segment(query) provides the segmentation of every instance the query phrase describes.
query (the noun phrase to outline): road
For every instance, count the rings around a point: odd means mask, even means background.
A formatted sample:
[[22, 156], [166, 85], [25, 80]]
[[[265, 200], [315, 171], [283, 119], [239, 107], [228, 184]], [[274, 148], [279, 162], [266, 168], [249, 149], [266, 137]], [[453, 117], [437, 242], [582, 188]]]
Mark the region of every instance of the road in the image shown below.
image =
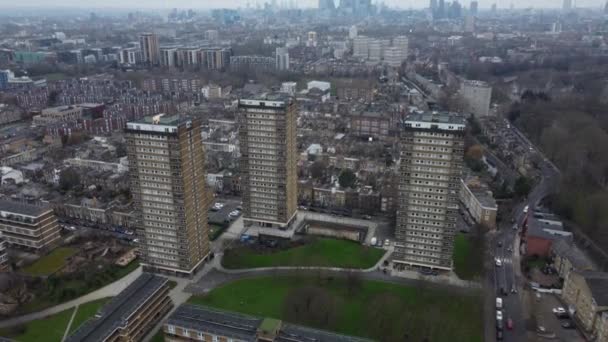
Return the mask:
[[[506, 219], [499, 225], [499, 229], [495, 238], [493, 253], [494, 258], [501, 261], [502, 266], [493, 266], [492, 272], [488, 272], [488, 283], [493, 283], [496, 295], [502, 297], [504, 306], [503, 313], [505, 329], [504, 334], [504, 341], [525, 341], [527, 332], [525, 326], [525, 314], [521, 296], [525, 280], [521, 273], [520, 264], [521, 257], [520, 250], [520, 237], [521, 227], [526, 215], [523, 210], [527, 206], [531, 212], [540, 201], [554, 190], [559, 177], [559, 172], [551, 162], [543, 158], [543, 162], [540, 166], [540, 180], [525, 200], [514, 207], [510, 216], [511, 220]], [[513, 330], [506, 330], [506, 321], [509, 317], [513, 322]], [[512, 229], [515, 224], [518, 229]]]

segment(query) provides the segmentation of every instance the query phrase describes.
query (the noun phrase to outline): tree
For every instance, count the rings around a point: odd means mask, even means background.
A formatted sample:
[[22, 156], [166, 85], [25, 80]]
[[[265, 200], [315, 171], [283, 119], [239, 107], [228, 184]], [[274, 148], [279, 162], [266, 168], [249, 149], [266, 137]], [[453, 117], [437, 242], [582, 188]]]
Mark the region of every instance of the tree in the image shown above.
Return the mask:
[[348, 169], [345, 169], [340, 173], [339, 178], [339, 183], [341, 187], [347, 188], [351, 188], [355, 185], [357, 178], [355, 174], [352, 170]]
[[71, 190], [81, 185], [81, 181], [79, 173], [73, 168], [69, 168], [62, 171], [60, 175], [59, 184], [60, 189], [67, 191]]
[[531, 190], [532, 186], [530, 180], [524, 176], [520, 176], [516, 181], [514, 185], [514, 190], [515, 194], [519, 197], [524, 197], [528, 195]]
[[306, 286], [291, 290], [287, 295], [283, 307], [284, 316], [286, 321], [308, 325], [320, 328], [329, 328], [334, 322], [336, 318], [336, 308], [334, 300], [330, 293], [321, 287], [313, 286]]

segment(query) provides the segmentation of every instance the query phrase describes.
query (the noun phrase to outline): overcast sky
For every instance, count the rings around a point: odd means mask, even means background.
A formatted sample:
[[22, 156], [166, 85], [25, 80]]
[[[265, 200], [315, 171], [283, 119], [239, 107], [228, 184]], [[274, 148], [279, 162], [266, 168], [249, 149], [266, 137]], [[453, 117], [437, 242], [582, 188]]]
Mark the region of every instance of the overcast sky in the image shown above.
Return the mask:
[[[0, 8], [23, 7], [50, 7], [63, 6], [61, 7], [96, 8], [110, 7], [121, 8], [209, 8], [228, 7], [235, 8], [240, 6], [245, 7], [248, 3], [255, 7], [256, 2], [262, 4], [266, 1], [270, 2], [271, 0], [88, 0], [20, 0], [16, 1], [12, 0], [0, 0]], [[556, 8], [561, 6], [563, 0], [479, 0], [480, 7], [489, 8], [493, 2], [497, 2], [499, 7], [508, 7], [512, 3], [517, 7], [522, 8], [532, 6], [536, 8], [545, 7]], [[398, 6], [402, 8], [414, 8], [427, 7], [430, 0], [385, 0], [384, 2], [390, 6]], [[602, 6], [605, 0], [573, 0], [577, 7], [595, 7]], [[317, 6], [319, 0], [297, 0], [298, 7], [310, 7]], [[462, 4], [468, 7], [470, 0], [459, 0]], [[283, 2], [288, 3], [292, 0], [276, 0], [279, 4]], [[446, 0], [447, 3], [452, 0]], [[336, 4], [340, 1], [336, 0]]]

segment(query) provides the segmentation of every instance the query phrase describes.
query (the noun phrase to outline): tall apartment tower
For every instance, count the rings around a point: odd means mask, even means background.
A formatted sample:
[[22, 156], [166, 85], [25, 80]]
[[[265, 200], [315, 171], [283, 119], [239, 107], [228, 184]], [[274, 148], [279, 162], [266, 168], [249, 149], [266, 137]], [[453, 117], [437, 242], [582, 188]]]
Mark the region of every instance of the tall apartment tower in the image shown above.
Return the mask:
[[240, 160], [241, 180], [243, 191], [244, 222], [246, 226], [254, 226], [285, 229], [294, 221], [297, 213], [297, 161], [296, 130], [297, 110], [295, 101], [286, 94], [278, 93], [257, 99], [243, 99], [239, 101], [239, 116], [238, 121], [239, 127], [241, 156]]
[[568, 11], [572, 9], [572, 0], [563, 0], [563, 3], [562, 8], [564, 11]]
[[144, 63], [148, 63], [152, 65], [158, 65], [160, 62], [160, 48], [158, 36], [154, 33], [142, 33], [140, 36], [140, 47], [142, 54], [142, 58]]
[[157, 272], [187, 277], [192, 275], [207, 257], [210, 251], [208, 234], [207, 211], [211, 197], [206, 187], [205, 159], [201, 135], [200, 120], [177, 115], [171, 116], [160, 114], [134, 122], [128, 122], [125, 131], [126, 135], [130, 174], [130, 184], [135, 206], [137, 233], [142, 243], [143, 261], [144, 268]]
[[278, 47], [276, 49], [275, 64], [276, 70], [283, 71], [289, 70], [290, 68], [290, 64], [289, 51], [287, 47]]
[[401, 141], [400, 171], [398, 187], [399, 202], [397, 211], [395, 253], [393, 262], [396, 269], [404, 269], [408, 267], [428, 267], [436, 269], [451, 270], [454, 239], [458, 212], [458, 195], [463, 164], [465, 127], [466, 123], [464, 116], [451, 113], [410, 114], [403, 122]]

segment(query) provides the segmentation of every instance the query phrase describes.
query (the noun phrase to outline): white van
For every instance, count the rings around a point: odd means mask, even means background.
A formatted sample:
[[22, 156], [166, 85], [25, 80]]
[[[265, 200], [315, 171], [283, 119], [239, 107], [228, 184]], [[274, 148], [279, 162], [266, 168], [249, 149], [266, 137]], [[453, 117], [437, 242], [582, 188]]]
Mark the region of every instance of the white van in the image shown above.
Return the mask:
[[498, 297], [496, 299], [496, 309], [501, 310], [503, 306], [503, 302], [502, 298]]

